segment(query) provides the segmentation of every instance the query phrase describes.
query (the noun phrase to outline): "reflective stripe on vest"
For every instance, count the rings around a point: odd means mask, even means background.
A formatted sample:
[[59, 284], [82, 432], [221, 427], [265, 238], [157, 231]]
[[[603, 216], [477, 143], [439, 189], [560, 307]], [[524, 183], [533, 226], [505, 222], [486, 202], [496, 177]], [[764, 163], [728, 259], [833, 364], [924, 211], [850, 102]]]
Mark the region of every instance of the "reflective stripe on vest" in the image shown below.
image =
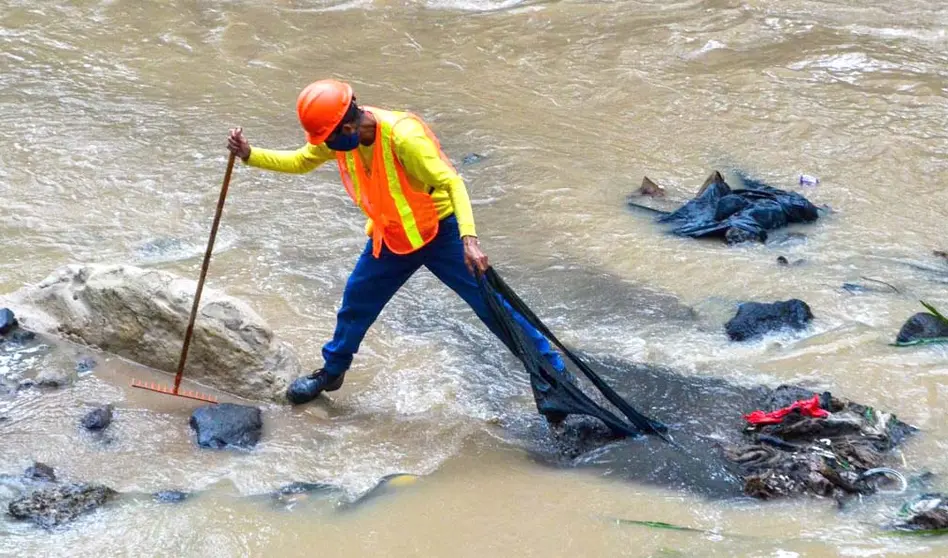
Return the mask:
[[376, 136], [372, 152], [372, 164], [370, 172], [366, 172], [361, 156], [356, 150], [335, 153], [342, 181], [348, 193], [353, 200], [373, 222], [373, 256], [380, 256], [382, 241], [393, 253], [404, 254], [420, 249], [434, 238], [438, 229], [437, 211], [429, 194], [415, 191], [411, 186], [404, 169], [394, 153], [394, 126], [404, 118], [416, 118], [437, 147], [443, 160], [447, 161], [436, 138], [422, 121], [413, 115], [365, 107], [377, 120]]
[[382, 119], [377, 122], [381, 125], [382, 155], [384, 161], [389, 193], [394, 201], [406, 235], [414, 250], [421, 248], [425, 243], [419, 230], [412, 209], [402, 189], [411, 187], [398, 168], [395, 161], [393, 127], [398, 121], [393, 122], [388, 119]]

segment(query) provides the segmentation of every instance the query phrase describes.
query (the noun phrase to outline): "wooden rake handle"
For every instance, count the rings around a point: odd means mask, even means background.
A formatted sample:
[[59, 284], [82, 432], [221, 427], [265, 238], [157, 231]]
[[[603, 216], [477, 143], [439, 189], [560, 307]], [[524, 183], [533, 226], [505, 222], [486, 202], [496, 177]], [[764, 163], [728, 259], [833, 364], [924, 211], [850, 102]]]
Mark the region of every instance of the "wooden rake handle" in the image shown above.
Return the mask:
[[231, 153], [228, 162], [220, 193], [215, 215], [197, 287], [181, 354], [178, 365], [174, 384], [173, 393], [177, 395], [183, 374], [200, 300], [217, 232], [221, 218], [224, 204], [235, 161], [235, 154]]

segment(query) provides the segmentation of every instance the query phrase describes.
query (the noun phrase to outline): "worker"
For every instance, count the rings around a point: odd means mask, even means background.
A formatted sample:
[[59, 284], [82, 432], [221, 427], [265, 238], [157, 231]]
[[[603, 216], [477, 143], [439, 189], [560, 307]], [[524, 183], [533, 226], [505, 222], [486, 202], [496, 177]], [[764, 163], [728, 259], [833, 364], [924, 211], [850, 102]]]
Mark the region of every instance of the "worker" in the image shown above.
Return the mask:
[[[322, 349], [323, 367], [293, 381], [286, 393], [289, 401], [296, 405], [313, 400], [322, 391], [338, 391], [365, 335], [387, 303], [416, 270], [424, 266], [464, 300], [494, 334], [500, 336], [475, 276], [488, 270], [488, 258], [480, 246], [466, 185], [441, 149], [439, 140], [417, 115], [358, 105], [350, 84], [326, 78], [306, 86], [297, 97], [297, 114], [308, 143], [295, 150], [274, 150], [252, 147], [239, 127], [230, 131], [227, 148], [250, 167], [288, 173], [305, 173], [335, 159], [347, 194], [368, 218], [365, 231], [369, 237], [346, 284], [333, 337]], [[559, 354], [551, 348], [549, 342], [518, 313], [515, 318], [538, 349], [564, 377], [571, 378]]]

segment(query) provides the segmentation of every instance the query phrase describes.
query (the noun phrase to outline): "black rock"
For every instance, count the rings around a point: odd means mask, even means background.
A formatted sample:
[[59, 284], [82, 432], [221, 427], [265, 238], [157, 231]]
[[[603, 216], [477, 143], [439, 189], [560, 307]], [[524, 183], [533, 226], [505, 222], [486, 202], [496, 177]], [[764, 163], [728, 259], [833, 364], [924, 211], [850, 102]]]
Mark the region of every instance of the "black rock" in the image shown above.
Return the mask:
[[52, 482], [56, 482], [56, 476], [53, 468], [45, 464], [38, 462], [36, 462], [24, 471], [24, 477], [31, 480], [35, 480]]
[[897, 343], [903, 343], [938, 338], [948, 338], [948, 322], [930, 313], [917, 313], [907, 320], [900, 330], [897, 337]]
[[813, 315], [808, 305], [800, 299], [793, 299], [786, 301], [780, 301], [773, 303], [744, 302], [740, 305], [736, 315], [724, 326], [730, 339], [736, 341], [743, 341], [759, 337], [769, 333], [785, 329], [801, 330], [805, 328], [807, 323], [813, 319]]
[[262, 422], [261, 411], [255, 407], [226, 403], [199, 407], [193, 412], [189, 422], [191, 428], [197, 432], [197, 445], [207, 448], [221, 448], [228, 447], [251, 448], [255, 446], [261, 437]]
[[177, 503], [185, 501], [191, 495], [185, 492], [173, 490], [164, 490], [166, 491], [161, 491], [154, 494], [154, 499], [159, 502], [164, 503]]
[[113, 412], [111, 405], [106, 405], [92, 410], [83, 417], [81, 421], [82, 426], [86, 429], [96, 431], [104, 429], [109, 426], [112, 420]]
[[12, 501], [8, 507], [10, 515], [17, 519], [32, 521], [36, 524], [46, 528], [50, 528], [70, 522], [82, 514], [89, 512], [103, 505], [117, 494], [114, 490], [102, 485], [84, 484], [72, 484], [68, 485], [58, 485], [36, 491], [27, 496]]
[[18, 326], [18, 322], [13, 312], [6, 308], [0, 308], [0, 335], [5, 335], [16, 328]]

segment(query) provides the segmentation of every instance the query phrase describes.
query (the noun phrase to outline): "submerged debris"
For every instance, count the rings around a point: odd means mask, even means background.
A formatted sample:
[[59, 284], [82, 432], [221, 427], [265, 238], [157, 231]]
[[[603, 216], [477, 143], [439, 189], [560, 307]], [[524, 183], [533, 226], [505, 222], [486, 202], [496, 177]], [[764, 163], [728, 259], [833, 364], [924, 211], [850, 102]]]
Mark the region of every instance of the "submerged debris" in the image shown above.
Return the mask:
[[939, 493], [928, 493], [920, 495], [903, 505], [899, 513], [899, 521], [893, 528], [900, 530], [918, 532], [939, 532], [944, 533], [948, 528], [948, 498]]
[[158, 492], [153, 495], [154, 500], [161, 503], [177, 503], [182, 502], [189, 498], [190, 494], [186, 492], [175, 490], [166, 490]]

